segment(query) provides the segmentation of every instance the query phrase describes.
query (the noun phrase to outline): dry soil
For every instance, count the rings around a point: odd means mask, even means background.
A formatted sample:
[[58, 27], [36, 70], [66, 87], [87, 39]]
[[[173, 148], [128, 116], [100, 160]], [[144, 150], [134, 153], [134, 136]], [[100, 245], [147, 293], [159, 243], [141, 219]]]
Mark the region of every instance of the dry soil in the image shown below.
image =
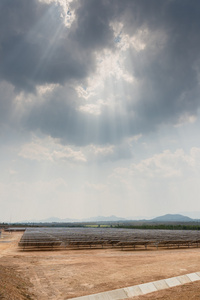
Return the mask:
[[[14, 233], [5, 235], [4, 239], [0, 239], [0, 299], [19, 300], [23, 299], [54, 300], [62, 300], [71, 298], [110, 290], [143, 283], [185, 274], [200, 271], [200, 248], [155, 250], [123, 251], [118, 249], [76, 250], [46, 251], [22, 251], [16, 245], [22, 233]], [[190, 299], [200, 299], [200, 282], [196, 282], [143, 296], [135, 297], [134, 300], [149, 299], [179, 299], [183, 300]]]

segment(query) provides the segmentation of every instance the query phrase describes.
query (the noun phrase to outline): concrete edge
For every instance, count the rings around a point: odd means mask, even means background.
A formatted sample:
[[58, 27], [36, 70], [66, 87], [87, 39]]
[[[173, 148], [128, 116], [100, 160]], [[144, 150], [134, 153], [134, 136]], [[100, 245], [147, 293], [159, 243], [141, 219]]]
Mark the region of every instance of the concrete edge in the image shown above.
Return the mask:
[[145, 294], [154, 292], [173, 287], [200, 280], [200, 272], [195, 272], [197, 273], [192, 273], [178, 276], [161, 280], [156, 281], [137, 285], [113, 290], [100, 293], [94, 294], [68, 299], [69, 300], [121, 300], [141, 295], [145, 295]]

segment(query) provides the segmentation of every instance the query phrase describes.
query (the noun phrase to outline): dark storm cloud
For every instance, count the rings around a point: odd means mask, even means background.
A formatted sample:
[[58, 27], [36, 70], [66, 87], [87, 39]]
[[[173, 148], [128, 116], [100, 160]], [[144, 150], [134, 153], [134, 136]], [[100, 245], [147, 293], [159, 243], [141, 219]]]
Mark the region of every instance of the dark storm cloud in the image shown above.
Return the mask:
[[5, 82], [1, 82], [3, 83], [0, 83], [0, 127], [0, 131], [2, 134], [2, 129], [5, 129], [7, 121], [7, 119], [10, 119], [12, 112], [13, 101], [14, 95], [14, 90], [12, 86]]
[[[142, 119], [142, 124], [148, 126], [152, 124], [157, 125], [168, 122], [176, 122], [178, 117], [183, 113], [190, 114], [195, 114], [199, 105], [199, 83], [198, 83], [200, 56], [200, 40], [199, 36], [200, 22], [199, 16], [200, 10], [200, 3], [195, 1], [153, 1], [128, 1], [123, 7], [122, 18], [124, 22], [124, 28], [127, 32], [132, 34], [137, 27], [137, 30], [147, 28], [150, 32], [150, 37], [146, 49], [138, 53], [132, 49], [131, 56], [128, 67], [130, 72], [142, 82], [139, 103], [131, 106]], [[161, 36], [155, 41], [154, 37], [160, 30]], [[135, 22], [136, 26], [132, 26]]]
[[[162, 124], [170, 123], [175, 124], [182, 115], [196, 114], [199, 106], [199, 102], [200, 24], [200, 2], [191, 0], [138, 0], [112, 0], [83, 0], [72, 3], [76, 18], [70, 29], [66, 28], [60, 15], [62, 11], [61, 6], [49, 5], [33, 0], [1, 0], [0, 5], [0, 78], [13, 84], [17, 90], [34, 91], [36, 84], [53, 83], [66, 84], [65, 88], [58, 88], [42, 103], [33, 105], [23, 120], [23, 125], [30, 130], [38, 129], [55, 137], [59, 137], [65, 142], [81, 145], [91, 143], [116, 143], [125, 136], [153, 131]], [[139, 90], [135, 99], [134, 87], [126, 83], [127, 87], [126, 92], [120, 97], [126, 111], [126, 115], [117, 109], [114, 114], [106, 107], [99, 116], [84, 113], [79, 110], [79, 100], [74, 89], [67, 87], [71, 83], [84, 82], [95, 70], [96, 65], [95, 54], [106, 48], [116, 51], [113, 44], [113, 31], [110, 25], [112, 21], [123, 23], [123, 31], [131, 36], [147, 28], [146, 48], [139, 52], [133, 47], [129, 49], [125, 62], [127, 70], [137, 79]], [[113, 83], [113, 89], [117, 88], [117, 83]]]
[[[78, 19], [78, 25], [74, 22], [75, 27], [70, 30], [64, 26], [63, 18], [61, 18], [62, 8], [53, 4], [48, 5], [34, 0], [3, 0], [0, 4], [0, 58], [1, 62], [0, 69], [0, 78], [12, 83], [17, 88], [23, 90], [34, 90], [36, 84], [54, 83], [65, 84], [63, 82], [84, 79], [94, 68], [93, 48], [106, 46], [108, 40], [112, 40], [112, 32], [109, 30], [108, 21], [104, 26], [102, 21], [98, 24], [98, 18], [94, 19], [95, 28], [91, 31], [92, 21], [88, 24], [84, 24], [84, 20]], [[77, 12], [82, 14], [80, 7]], [[84, 18], [89, 19], [88, 14]], [[86, 44], [90, 46], [85, 49]]]
[[75, 144], [80, 146], [92, 143], [97, 143], [101, 144], [108, 143], [117, 143], [119, 136], [122, 136], [122, 127], [119, 121], [109, 110], [105, 110], [102, 115], [98, 116], [92, 114], [84, 113], [79, 110], [79, 104], [77, 101], [77, 95], [73, 88], [67, 87], [63, 88], [59, 87], [49, 96], [43, 101], [39, 102], [31, 108], [29, 112], [23, 121], [24, 126], [29, 128], [31, 130], [40, 130], [46, 134], [60, 138], [63, 143]]
[[84, 48], [96, 50], [101, 49], [103, 45], [109, 47], [113, 46], [113, 30], [109, 25], [111, 18], [112, 14], [112, 5], [110, 5], [108, 1], [92, 1], [85, 0], [78, 2], [80, 5], [76, 10], [76, 17], [77, 15], [76, 21], [75, 28], [72, 33], [72, 37], [81, 44], [84, 50]]

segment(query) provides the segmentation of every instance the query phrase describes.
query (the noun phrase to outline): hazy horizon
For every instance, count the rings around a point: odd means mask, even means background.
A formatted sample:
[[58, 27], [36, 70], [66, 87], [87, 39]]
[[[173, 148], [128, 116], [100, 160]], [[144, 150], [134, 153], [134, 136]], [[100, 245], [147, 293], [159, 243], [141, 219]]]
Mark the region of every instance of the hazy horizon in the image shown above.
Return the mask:
[[[99, 216], [93, 216], [82, 218], [72, 218], [68, 217], [64, 218], [60, 218], [56, 216], [50, 216], [46, 218], [42, 219], [25, 219], [16, 221], [16, 224], [17, 223], [42, 222], [87, 222], [92, 221], [90, 222], [106, 221], [125, 220], [123, 221], [130, 220], [136, 221], [145, 220], [150, 220], [155, 218], [160, 217], [171, 215], [171, 216], [180, 215], [184, 217], [188, 217], [194, 220], [196, 219], [200, 219], [200, 211], [195, 211], [197, 212], [178, 212], [175, 214], [166, 213], [163, 215], [142, 216], [137, 216], [126, 218], [124, 218], [120, 216], [110, 215], [103, 216], [97, 215]], [[9, 224], [15, 223], [12, 219], [8, 220], [4, 222]]]
[[1, 0], [0, 5], [0, 144], [1, 161], [0, 180], [0, 222], [10, 221], [14, 222], [26, 219], [43, 219], [51, 217], [82, 219], [100, 215], [116, 215], [127, 219], [136, 216], [144, 216], [148, 217], [185, 212], [200, 212], [200, 189], [199, 181], [200, 173], [200, 141], [199, 137], [200, 119], [200, 41], [199, 33], [200, 25], [200, 2], [192, 0], [104, 0], [9, 0]]

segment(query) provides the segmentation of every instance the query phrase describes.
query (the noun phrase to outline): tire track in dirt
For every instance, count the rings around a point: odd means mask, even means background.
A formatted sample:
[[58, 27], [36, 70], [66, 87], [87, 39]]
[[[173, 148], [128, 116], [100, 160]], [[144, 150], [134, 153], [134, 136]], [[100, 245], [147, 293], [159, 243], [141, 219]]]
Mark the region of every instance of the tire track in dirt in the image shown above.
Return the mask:
[[6, 234], [5, 236], [3, 233], [3, 237], [5, 237], [1, 239], [0, 248], [0, 258], [1, 258], [13, 252], [14, 249], [16, 249], [18, 243], [22, 235], [23, 234], [18, 234], [10, 235]]
[[64, 299], [61, 293], [55, 286], [55, 282], [53, 282], [49, 279], [48, 275], [46, 275], [42, 268], [42, 266], [37, 267], [37, 270], [34, 266], [29, 268], [30, 276], [30, 280], [31, 282], [34, 286], [34, 290], [38, 295], [38, 299], [43, 300], [62, 300]]

